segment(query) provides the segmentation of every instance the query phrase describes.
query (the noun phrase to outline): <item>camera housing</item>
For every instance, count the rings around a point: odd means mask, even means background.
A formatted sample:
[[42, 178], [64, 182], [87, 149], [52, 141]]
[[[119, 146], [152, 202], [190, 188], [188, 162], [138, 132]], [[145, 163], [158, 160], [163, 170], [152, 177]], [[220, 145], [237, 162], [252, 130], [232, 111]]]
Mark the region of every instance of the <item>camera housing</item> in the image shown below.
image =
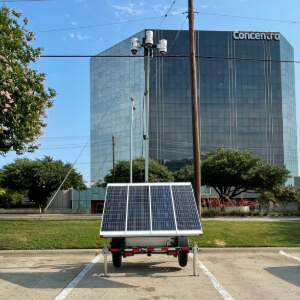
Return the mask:
[[141, 46], [141, 45], [138, 39], [136, 38], [132, 38], [131, 41], [131, 53], [134, 55], [136, 55], [137, 51], [138, 53], [138, 48], [142, 47]]
[[157, 49], [159, 50], [161, 56], [165, 56], [165, 55], [167, 52], [167, 40], [163, 39], [162, 40], [161, 39], [157, 45]]
[[146, 32], [145, 46], [148, 48], [152, 48], [153, 44], [153, 31], [149, 31], [151, 30], [147, 31]]

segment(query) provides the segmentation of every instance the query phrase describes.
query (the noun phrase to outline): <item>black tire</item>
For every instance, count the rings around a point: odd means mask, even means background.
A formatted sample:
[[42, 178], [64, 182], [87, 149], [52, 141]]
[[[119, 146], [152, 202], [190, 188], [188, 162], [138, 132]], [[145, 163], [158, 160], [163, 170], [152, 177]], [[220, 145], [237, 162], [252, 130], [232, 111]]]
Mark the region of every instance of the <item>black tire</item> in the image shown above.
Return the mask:
[[[124, 247], [125, 243], [125, 239], [124, 238], [120, 238], [114, 237], [116, 238], [112, 238], [111, 244], [111, 248], [119, 249]], [[121, 266], [122, 260], [122, 256], [120, 252], [112, 252], [112, 256], [113, 266], [117, 268], [119, 268]]]
[[112, 257], [113, 265], [115, 268], [119, 268], [121, 265], [122, 261], [122, 257], [120, 253], [112, 253]]
[[[183, 267], [187, 266], [188, 260], [188, 252], [184, 251], [179, 251], [178, 256], [178, 261], [180, 266]], [[189, 241], [188, 237], [178, 237], [178, 246], [181, 247], [189, 247]]]
[[180, 266], [183, 267], [187, 266], [188, 260], [188, 253], [186, 252], [179, 252], [178, 257], [178, 261]]

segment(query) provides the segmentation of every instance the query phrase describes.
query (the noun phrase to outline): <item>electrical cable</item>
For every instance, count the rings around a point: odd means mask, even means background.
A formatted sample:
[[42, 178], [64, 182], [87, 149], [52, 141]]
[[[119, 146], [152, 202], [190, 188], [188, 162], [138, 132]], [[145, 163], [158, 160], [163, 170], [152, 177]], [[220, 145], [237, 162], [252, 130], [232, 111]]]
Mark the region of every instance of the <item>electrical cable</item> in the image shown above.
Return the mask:
[[[194, 56], [197, 58], [210, 59], [230, 60], [243, 61], [249, 61], [268, 62], [289, 63], [295, 63], [299, 64], [300, 62], [300, 61], [296, 60], [286, 60], [266, 59], [250, 58], [228, 57], [215, 56], [199, 55]], [[39, 57], [44, 58], [144, 58], [144, 56], [122, 55], [107, 55], [103, 56], [99, 55], [42, 55]], [[189, 56], [187, 55], [169, 55], [165, 54], [164, 58], [189, 58]], [[152, 57], [160, 57], [162, 56], [156, 55]]]
[[81, 29], [90, 28], [101, 27], [115, 25], [127, 23], [138, 22], [148, 20], [161, 18], [161, 16], [156, 16], [158, 17], [151, 17], [124, 21], [107, 23], [92, 25], [80, 26], [76, 27], [72, 27], [56, 29], [45, 30], [33, 31], [35, 33], [40, 33], [57, 32], [64, 31]]
[[164, 16], [162, 20], [157, 29], [158, 30], [168, 15], [174, 5], [176, 1], [177, 0], [174, 0], [167, 12]]

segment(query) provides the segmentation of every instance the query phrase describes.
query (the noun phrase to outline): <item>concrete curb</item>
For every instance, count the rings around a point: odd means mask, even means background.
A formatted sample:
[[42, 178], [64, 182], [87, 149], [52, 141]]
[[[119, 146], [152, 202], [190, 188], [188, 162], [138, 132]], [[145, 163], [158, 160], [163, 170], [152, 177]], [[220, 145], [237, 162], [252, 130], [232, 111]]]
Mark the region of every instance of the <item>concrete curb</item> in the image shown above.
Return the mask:
[[[44, 250], [0, 250], [0, 256], [32, 256], [47, 255], [51, 256], [76, 255], [97, 255], [102, 253], [102, 249], [66, 249]], [[199, 247], [199, 254], [209, 254], [225, 252], [228, 253], [232, 252], [233, 253], [241, 252], [260, 253], [268, 254], [269, 253], [277, 253], [281, 250], [283, 251], [296, 250], [300, 250], [300, 247], [245, 247], [215, 248], [203, 248]]]
[[285, 251], [292, 250], [300, 250], [300, 247], [241, 247], [215, 248], [203, 248], [199, 247], [199, 252], [203, 254], [216, 253], [226, 252], [228, 253], [233, 252], [231, 253], [238, 252], [265, 253], [265, 254], [272, 253], [277, 253], [281, 250]]
[[52, 250], [46, 249], [48, 250], [0, 250], [0, 256], [35, 256], [44, 255], [55, 256], [74, 255], [95, 255], [95, 256], [101, 253], [102, 253], [102, 249], [58, 249]]

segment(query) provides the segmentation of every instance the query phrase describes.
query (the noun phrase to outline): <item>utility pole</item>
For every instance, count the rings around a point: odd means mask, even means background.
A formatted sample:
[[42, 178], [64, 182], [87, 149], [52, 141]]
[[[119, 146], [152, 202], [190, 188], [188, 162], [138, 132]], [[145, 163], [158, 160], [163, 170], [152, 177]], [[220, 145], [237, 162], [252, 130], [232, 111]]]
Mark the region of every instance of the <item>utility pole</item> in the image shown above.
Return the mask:
[[115, 139], [113, 135], [112, 138], [112, 146], [113, 150], [112, 148], [113, 152], [113, 184], [115, 181], [115, 146], [114, 139]]
[[198, 212], [201, 218], [201, 187], [200, 150], [199, 130], [198, 111], [197, 86], [196, 60], [195, 57], [195, 48], [194, 25], [194, 7], [193, 0], [188, 0], [188, 7], [189, 29], [189, 47], [190, 69], [191, 91], [192, 122], [193, 147], [194, 169], [194, 193]]

